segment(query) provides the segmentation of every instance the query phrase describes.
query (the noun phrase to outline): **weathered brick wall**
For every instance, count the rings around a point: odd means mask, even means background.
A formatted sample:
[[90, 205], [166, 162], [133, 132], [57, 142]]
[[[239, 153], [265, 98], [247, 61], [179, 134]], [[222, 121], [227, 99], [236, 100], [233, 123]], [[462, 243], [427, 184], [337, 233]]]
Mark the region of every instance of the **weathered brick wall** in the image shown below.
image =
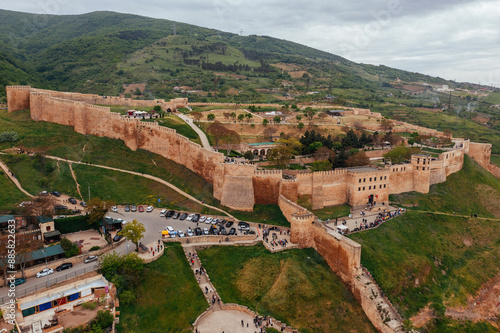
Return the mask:
[[252, 178], [255, 196], [255, 203], [260, 204], [277, 204], [280, 190], [280, 184], [282, 180], [282, 174], [281, 170], [259, 170], [254, 173]]
[[[177, 134], [175, 130], [160, 126], [156, 123], [148, 122], [141, 122], [137, 119], [122, 118], [119, 114], [110, 112], [109, 108], [85, 103], [80, 101], [75, 101], [53, 97], [50, 93], [32, 90], [29, 99], [32, 119], [36, 121], [46, 121], [75, 127], [75, 131], [82, 134], [87, 134], [123, 140], [127, 147], [133, 150], [141, 148], [163, 156], [185, 166], [205, 179], [212, 183], [216, 165], [224, 162], [223, 154], [205, 149], [183, 136]], [[66, 96], [59, 92], [56, 96]]]
[[7, 86], [6, 89], [7, 100], [8, 112], [11, 112], [30, 108], [29, 95], [31, 90], [31, 86]]

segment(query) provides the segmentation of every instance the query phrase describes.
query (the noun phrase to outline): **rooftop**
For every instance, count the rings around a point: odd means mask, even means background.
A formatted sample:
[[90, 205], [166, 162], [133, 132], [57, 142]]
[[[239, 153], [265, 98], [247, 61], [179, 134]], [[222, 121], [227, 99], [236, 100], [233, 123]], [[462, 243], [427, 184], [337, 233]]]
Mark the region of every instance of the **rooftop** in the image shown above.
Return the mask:
[[44, 223], [52, 222], [54, 221], [52, 217], [44, 216], [38, 216], [38, 221], [43, 224]]
[[276, 143], [274, 142], [265, 142], [261, 143], [250, 143], [247, 145], [253, 146], [268, 145], [272, 145]]
[[347, 168], [349, 172], [364, 173], [372, 172], [376, 172], [380, 170], [379, 169], [372, 167], [365, 166], [361, 167], [357, 167]]
[[0, 223], [5, 223], [9, 221], [10, 220], [15, 220], [14, 216], [12, 215], [2, 215], [4, 216], [0, 216]]

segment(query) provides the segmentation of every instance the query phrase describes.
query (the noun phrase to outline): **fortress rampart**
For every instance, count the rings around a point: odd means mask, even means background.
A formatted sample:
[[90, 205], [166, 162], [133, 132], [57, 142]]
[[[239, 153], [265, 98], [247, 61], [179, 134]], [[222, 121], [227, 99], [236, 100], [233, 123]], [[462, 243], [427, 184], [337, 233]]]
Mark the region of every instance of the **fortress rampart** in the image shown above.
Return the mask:
[[[131, 150], [144, 149], [165, 157], [185, 166], [194, 172], [200, 175], [210, 183], [214, 182], [213, 175], [217, 164], [224, 162], [223, 154], [207, 150], [182, 135], [177, 134], [175, 130], [164, 127], [152, 122], [141, 122], [137, 119], [123, 118], [120, 114], [111, 112], [109, 108], [87, 103], [88, 100], [95, 100], [95, 95], [89, 95], [69, 93], [61, 93], [38, 90], [27, 87], [7, 87], [9, 112], [30, 107], [32, 119], [36, 121], [46, 121], [74, 127], [75, 131], [84, 135], [88, 134], [122, 140]], [[62, 97], [73, 97], [77, 100], [66, 99]]]
[[[427, 155], [413, 157], [410, 163], [379, 168], [368, 167], [341, 169], [324, 172], [304, 172], [290, 175], [291, 179], [285, 179], [282, 170], [259, 170], [253, 165], [224, 163], [224, 155], [203, 148], [171, 129], [149, 122], [126, 118], [117, 113], [110, 112], [108, 107], [99, 106], [94, 104], [121, 104], [168, 105], [173, 108], [187, 105], [187, 99], [176, 99], [166, 102], [162, 100], [146, 101], [126, 99], [115, 97], [34, 89], [28, 86], [9, 86], [7, 90], [9, 112], [30, 107], [32, 120], [45, 121], [71, 126], [79, 133], [108, 137], [122, 140], [132, 151], [141, 148], [158, 154], [185, 166], [214, 185], [214, 197], [229, 208], [252, 211], [254, 204], [279, 204], [279, 196], [282, 195], [289, 200], [297, 202], [300, 196], [310, 196], [313, 209], [347, 203], [352, 206], [360, 206], [370, 202], [379, 204], [388, 202], [388, 195], [412, 191], [427, 193], [430, 185], [446, 181], [447, 176], [460, 170], [463, 165], [464, 154], [468, 154], [496, 176], [500, 177], [500, 168], [490, 164], [491, 144], [472, 143], [465, 139], [453, 139], [456, 143], [454, 149], [444, 152], [434, 159]], [[351, 110], [360, 114], [366, 114], [370, 110], [361, 109]], [[433, 130], [425, 129], [437, 135], [443, 134]], [[211, 103], [216, 106], [227, 103]], [[424, 129], [411, 125], [412, 129]]]

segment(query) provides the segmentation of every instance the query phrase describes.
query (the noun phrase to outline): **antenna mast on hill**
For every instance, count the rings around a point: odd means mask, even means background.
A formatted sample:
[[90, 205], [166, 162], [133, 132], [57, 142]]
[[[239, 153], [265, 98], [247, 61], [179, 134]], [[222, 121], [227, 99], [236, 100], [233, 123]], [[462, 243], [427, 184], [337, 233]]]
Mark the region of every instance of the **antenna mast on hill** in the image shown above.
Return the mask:
[[243, 29], [240, 29], [240, 35], [243, 35]]
[[175, 37], [176, 33], [176, 25], [174, 21], [173, 26], [173, 34]]

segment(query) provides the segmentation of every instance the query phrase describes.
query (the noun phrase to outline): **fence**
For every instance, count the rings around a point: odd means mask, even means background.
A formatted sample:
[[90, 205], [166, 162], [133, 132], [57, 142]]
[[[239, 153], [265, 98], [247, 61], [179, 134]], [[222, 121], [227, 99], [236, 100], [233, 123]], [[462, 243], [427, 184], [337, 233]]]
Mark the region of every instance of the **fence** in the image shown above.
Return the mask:
[[[56, 284], [86, 273], [97, 269], [97, 267], [93, 267], [96, 265], [91, 266], [82, 268], [51, 279], [49, 275], [48, 282], [46, 277], [39, 278], [44, 281], [28, 287], [21, 289], [22, 285], [16, 286], [15, 293], [15, 297], [18, 298], [23, 297], [27, 295], [38, 291], [39, 290], [49, 287]], [[12, 298], [3, 295], [0, 299], [0, 304], [4, 304]]]

